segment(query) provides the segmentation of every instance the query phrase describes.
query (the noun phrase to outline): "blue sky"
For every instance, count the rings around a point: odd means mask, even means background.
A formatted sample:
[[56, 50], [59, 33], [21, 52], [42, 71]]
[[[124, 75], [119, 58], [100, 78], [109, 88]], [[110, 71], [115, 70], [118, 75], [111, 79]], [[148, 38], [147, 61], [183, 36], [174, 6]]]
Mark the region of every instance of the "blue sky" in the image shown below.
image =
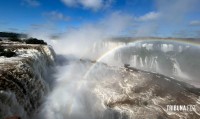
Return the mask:
[[8, 31], [23, 32], [25, 33], [35, 29], [36, 30], [42, 27], [53, 31], [51, 32], [60, 33], [64, 32], [68, 29], [73, 28], [78, 28], [85, 24], [94, 24], [98, 22], [112, 14], [116, 12], [120, 12], [121, 18], [125, 14], [133, 18], [131, 22], [130, 20], [130, 25], [132, 22], [131, 28], [126, 28], [130, 30], [125, 30], [126, 34], [133, 36], [142, 36], [142, 34], [149, 36], [166, 36], [164, 37], [176, 36], [182, 34], [189, 37], [190, 36], [195, 37], [200, 36], [200, 8], [198, 7], [198, 3], [200, 6], [200, 0], [0, 0], [0, 31]]

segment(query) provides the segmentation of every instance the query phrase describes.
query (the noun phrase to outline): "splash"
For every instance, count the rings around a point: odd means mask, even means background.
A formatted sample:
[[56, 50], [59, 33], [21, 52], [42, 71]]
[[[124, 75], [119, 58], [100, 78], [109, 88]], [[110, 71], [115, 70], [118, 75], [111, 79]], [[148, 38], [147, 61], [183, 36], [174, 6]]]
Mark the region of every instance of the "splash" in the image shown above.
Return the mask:
[[125, 30], [129, 25], [132, 18], [117, 12], [99, 22], [95, 24], [88, 24], [78, 29], [69, 31], [69, 33], [62, 36], [61, 40], [48, 41], [54, 48], [57, 54], [61, 55], [65, 58], [67, 63], [61, 63], [62, 65], [58, 65], [56, 69], [58, 73], [54, 76], [55, 78], [55, 82], [51, 92], [47, 97], [45, 103], [41, 107], [40, 112], [35, 114], [34, 118], [38, 118], [45, 119], [43, 118], [54, 119], [63, 119], [67, 118], [72, 119], [92, 119], [96, 118], [103, 119], [114, 119], [117, 112], [110, 110], [106, 109], [100, 101], [93, 92], [95, 85], [99, 83], [94, 79], [90, 80], [90, 76], [87, 75], [88, 70], [92, 69], [94, 62], [97, 62], [102, 59], [109, 54], [118, 47], [119, 44], [116, 44], [111, 42], [107, 42], [111, 37]]

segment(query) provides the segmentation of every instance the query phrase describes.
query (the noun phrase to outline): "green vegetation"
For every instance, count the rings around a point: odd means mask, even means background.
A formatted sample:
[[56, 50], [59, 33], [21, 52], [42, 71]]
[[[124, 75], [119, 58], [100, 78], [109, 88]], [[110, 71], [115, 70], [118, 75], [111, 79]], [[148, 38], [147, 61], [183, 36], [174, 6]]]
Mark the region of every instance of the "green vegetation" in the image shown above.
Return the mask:
[[27, 35], [25, 34], [16, 33], [8, 32], [0, 32], [0, 37], [8, 38], [9, 41], [20, 42], [22, 42], [20, 38], [27, 38]]
[[[32, 38], [28, 38], [27, 34], [14, 33], [10, 32], [0, 32], [0, 37], [8, 38], [9, 41], [18, 42], [23, 42], [27, 44], [38, 44], [47, 45], [47, 43], [42, 40], [35, 38], [30, 37]], [[21, 38], [24, 38], [22, 41]], [[1, 42], [3, 40], [1, 39], [0, 39]]]
[[27, 36], [28, 35], [19, 33], [5, 32], [0, 32], [0, 37], [3, 37], [12, 38], [10, 37], [15, 38], [27, 38]]
[[47, 45], [47, 43], [42, 40], [40, 40], [36, 38], [29, 38], [23, 41], [27, 44], [40, 44]]
[[22, 42], [22, 40], [17, 37], [9, 37], [9, 39], [7, 40], [17, 42]]

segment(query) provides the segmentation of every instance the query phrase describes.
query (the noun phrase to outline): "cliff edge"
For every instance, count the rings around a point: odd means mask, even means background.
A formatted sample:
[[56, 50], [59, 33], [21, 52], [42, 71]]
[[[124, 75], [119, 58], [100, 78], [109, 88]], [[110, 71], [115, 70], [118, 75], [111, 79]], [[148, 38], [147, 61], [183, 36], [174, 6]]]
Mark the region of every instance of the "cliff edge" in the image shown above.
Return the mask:
[[50, 46], [42, 44], [28, 44], [20, 42], [4, 41], [0, 41], [0, 106], [0, 118], [3, 119], [10, 116], [16, 115], [22, 118], [28, 118], [37, 110], [40, 105], [43, 98], [48, 91], [49, 87], [48, 88], [49, 72], [52, 68], [53, 70], [55, 54], [53, 50]]

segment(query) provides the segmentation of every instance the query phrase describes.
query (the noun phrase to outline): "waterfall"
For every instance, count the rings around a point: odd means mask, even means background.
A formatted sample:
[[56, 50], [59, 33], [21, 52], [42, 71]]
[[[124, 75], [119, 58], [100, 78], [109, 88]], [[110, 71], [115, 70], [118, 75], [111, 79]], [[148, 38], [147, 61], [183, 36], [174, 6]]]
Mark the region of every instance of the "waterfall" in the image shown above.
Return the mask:
[[4, 57], [0, 57], [0, 63], [4, 64], [0, 66], [1, 68], [0, 73], [1, 71], [0, 78], [0, 85], [1, 89], [0, 94], [0, 105], [1, 103], [0, 112], [0, 118], [3, 118], [15, 115], [17, 115], [23, 118], [30, 118], [39, 107], [42, 102], [43, 99], [48, 92], [49, 90], [49, 83], [51, 82], [51, 78], [49, 73], [51, 73], [50, 70], [52, 70], [54, 65], [54, 59], [55, 55], [52, 49], [49, 46], [35, 45], [19, 44], [15, 43], [17, 44], [11, 44], [8, 46], [5, 45], [4, 47], [12, 49], [17, 55], [18, 56], [8, 58]]
[[179, 77], [185, 79], [190, 79], [188, 75], [186, 73], [182, 72], [182, 71], [179, 64], [176, 59], [172, 58], [171, 59], [173, 62], [173, 75], [177, 77]]
[[135, 68], [137, 65], [137, 57], [139, 56], [136, 55], [131, 56], [133, 57], [132, 60], [133, 64], [132, 64]]

